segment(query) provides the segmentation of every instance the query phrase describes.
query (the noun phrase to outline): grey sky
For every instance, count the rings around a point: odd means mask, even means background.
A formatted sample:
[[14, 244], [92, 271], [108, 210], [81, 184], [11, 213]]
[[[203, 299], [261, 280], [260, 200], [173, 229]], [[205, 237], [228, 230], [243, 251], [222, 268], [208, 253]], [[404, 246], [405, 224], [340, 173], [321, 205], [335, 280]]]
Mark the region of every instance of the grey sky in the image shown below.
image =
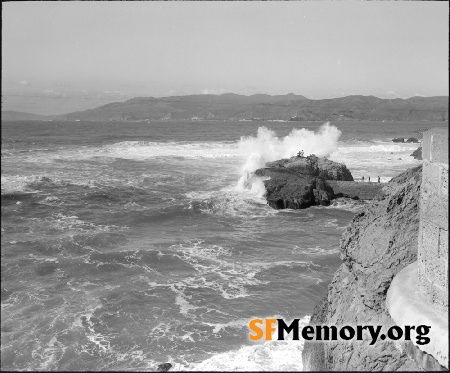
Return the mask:
[[374, 95], [380, 97], [399, 97], [448, 95], [448, 2], [353, 2], [216, 2], [74, 2], [17, 2], [3, 3], [2, 52], [2, 108], [45, 113], [73, 111], [135, 96], [162, 96], [183, 94], [232, 92], [243, 94], [263, 93], [274, 94], [297, 93], [312, 98], [327, 98], [353, 94]]

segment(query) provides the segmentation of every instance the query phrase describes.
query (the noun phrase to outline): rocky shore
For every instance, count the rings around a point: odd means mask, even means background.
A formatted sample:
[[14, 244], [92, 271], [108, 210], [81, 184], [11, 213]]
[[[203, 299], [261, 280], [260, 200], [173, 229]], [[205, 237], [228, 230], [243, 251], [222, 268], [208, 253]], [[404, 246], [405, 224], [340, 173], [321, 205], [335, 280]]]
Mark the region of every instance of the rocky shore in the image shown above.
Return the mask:
[[396, 138], [392, 139], [393, 142], [408, 143], [417, 143], [420, 141], [417, 138], [411, 137], [406, 139], [404, 138]]
[[[419, 216], [419, 195], [421, 182], [422, 166], [407, 170], [387, 183], [372, 202], [361, 212], [357, 214], [342, 236], [340, 246], [342, 263], [328, 288], [328, 293], [321, 303], [316, 306], [310, 323], [320, 325], [383, 325], [388, 327], [394, 324], [386, 309], [385, 303], [386, 293], [394, 276], [405, 267], [416, 260]], [[320, 342], [306, 342], [302, 354], [304, 370], [370, 371], [377, 370], [422, 370], [407, 355], [406, 350], [388, 340], [379, 340], [372, 346], [369, 340], [361, 341], [350, 341]]]
[[414, 151], [411, 155], [414, 159], [422, 160], [422, 147], [420, 147]]
[[276, 209], [301, 209], [316, 205], [329, 205], [331, 200], [341, 197], [346, 197], [354, 199], [372, 199], [384, 185], [380, 183], [364, 183], [354, 182], [352, 174], [344, 164], [311, 155], [307, 157], [298, 156], [267, 163], [265, 168], [257, 169], [254, 174], [263, 178], [266, 191], [266, 198], [269, 205]]

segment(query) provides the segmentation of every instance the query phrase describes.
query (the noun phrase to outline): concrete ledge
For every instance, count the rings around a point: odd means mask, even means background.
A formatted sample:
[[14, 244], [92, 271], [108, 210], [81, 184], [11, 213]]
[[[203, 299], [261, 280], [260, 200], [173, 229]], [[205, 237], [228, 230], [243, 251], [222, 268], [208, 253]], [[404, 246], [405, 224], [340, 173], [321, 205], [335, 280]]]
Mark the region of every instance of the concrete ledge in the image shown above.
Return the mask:
[[424, 325], [431, 326], [430, 330], [427, 336], [431, 341], [425, 345], [418, 345], [416, 341], [416, 335], [415, 331], [411, 331], [411, 342], [421, 350], [433, 356], [444, 367], [448, 368], [448, 350], [449, 346], [448, 341], [448, 314], [436, 308], [424, 298], [419, 291], [418, 282], [418, 266], [416, 261], [402, 270], [395, 276], [387, 293], [386, 301], [386, 305], [389, 312], [396, 325], [403, 327], [406, 325], [415, 326]]
[[386, 187], [386, 183], [368, 182], [341, 181], [334, 180], [327, 180], [328, 185], [333, 189], [335, 195], [347, 196], [351, 198], [357, 198], [363, 200], [372, 200], [385, 185]]

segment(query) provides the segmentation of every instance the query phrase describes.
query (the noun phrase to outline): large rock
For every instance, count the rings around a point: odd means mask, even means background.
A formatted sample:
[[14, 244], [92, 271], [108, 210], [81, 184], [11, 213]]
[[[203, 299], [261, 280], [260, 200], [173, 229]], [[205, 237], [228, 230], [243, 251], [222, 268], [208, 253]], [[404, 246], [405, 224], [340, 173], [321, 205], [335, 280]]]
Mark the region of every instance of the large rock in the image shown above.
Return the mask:
[[412, 156], [416, 159], [421, 160], [422, 160], [422, 147], [420, 147], [414, 151], [411, 155]]
[[340, 181], [344, 180], [353, 181], [353, 178], [350, 172], [344, 164], [331, 161], [325, 158], [319, 158], [314, 155], [306, 157], [295, 156], [290, 158], [267, 163], [265, 168], [259, 169], [255, 171], [255, 175], [265, 178], [264, 183], [266, 190], [266, 198], [270, 206], [276, 209], [299, 209], [306, 208], [313, 205], [329, 205], [331, 199], [339, 197], [353, 197], [343, 193], [335, 194], [333, 190], [326, 180], [336, 180]]
[[405, 139], [403, 138], [396, 138], [392, 139], [393, 142], [397, 142], [404, 143], [405, 141]]
[[419, 143], [419, 140], [417, 138], [412, 137], [408, 138], [405, 142], [408, 143]]
[[[419, 213], [419, 196], [422, 170], [421, 165], [400, 175], [390, 181], [364, 211], [355, 216], [341, 238], [341, 259], [343, 263], [337, 271], [329, 287], [327, 296], [315, 309], [311, 319], [311, 324], [344, 326], [345, 325], [381, 325], [388, 327], [394, 324], [386, 309], [385, 303], [386, 293], [394, 276], [405, 267], [416, 260], [417, 254]], [[393, 341], [379, 340], [370, 346], [370, 340], [354, 341], [313, 342], [306, 342], [302, 353], [304, 370], [370, 371], [391, 370], [421, 370], [408, 356], [406, 352], [396, 348]]]
[[301, 174], [316, 176], [326, 180], [333, 180], [352, 181], [354, 180], [350, 172], [345, 165], [345, 164], [332, 161], [324, 157], [319, 158], [314, 155], [311, 155], [307, 157], [301, 157], [295, 156], [288, 159], [283, 159], [273, 162], [268, 162], [266, 165], [267, 168], [279, 168], [283, 167]]
[[287, 168], [281, 167], [279, 168], [270, 168], [260, 169], [255, 172], [256, 175], [264, 178], [269, 177], [270, 179], [264, 181], [266, 192], [266, 199], [271, 207], [277, 209], [283, 209], [287, 208], [294, 209], [299, 209], [308, 207], [314, 205], [329, 205], [334, 195], [333, 191], [326, 182], [321, 178], [306, 174], [301, 174]]
[[161, 363], [163, 364], [159, 364], [156, 371], [159, 372], [165, 372], [169, 371], [172, 367], [172, 364], [170, 363]]

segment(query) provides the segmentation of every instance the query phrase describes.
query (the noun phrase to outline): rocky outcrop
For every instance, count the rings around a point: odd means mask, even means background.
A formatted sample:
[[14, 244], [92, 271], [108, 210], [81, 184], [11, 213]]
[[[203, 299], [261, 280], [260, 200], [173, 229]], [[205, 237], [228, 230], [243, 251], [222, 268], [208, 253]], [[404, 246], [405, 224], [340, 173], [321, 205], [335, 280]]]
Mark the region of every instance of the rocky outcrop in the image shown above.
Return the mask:
[[170, 363], [161, 363], [163, 364], [159, 364], [156, 371], [159, 372], [165, 372], [169, 371], [172, 367], [172, 364]]
[[266, 192], [266, 199], [271, 207], [277, 209], [283, 209], [287, 208], [294, 209], [299, 209], [308, 207], [314, 205], [329, 205], [334, 195], [333, 191], [329, 186], [324, 179], [306, 174], [300, 174], [293, 170], [283, 167], [270, 168], [260, 169], [255, 172], [256, 175], [262, 177], [269, 177], [270, 179], [264, 181]]
[[295, 156], [288, 159], [283, 159], [276, 161], [267, 163], [266, 168], [281, 168], [283, 167], [296, 172], [300, 174], [304, 174], [319, 177], [326, 180], [334, 180], [353, 181], [352, 175], [345, 165], [345, 164], [332, 161], [324, 157], [320, 158], [314, 155], [311, 155], [307, 157], [299, 156]]
[[419, 140], [417, 138], [411, 137], [407, 139], [403, 138], [396, 138], [392, 139], [393, 142], [408, 143], [419, 143]]
[[[422, 170], [420, 166], [403, 173], [389, 182], [365, 210], [356, 215], [342, 236], [340, 245], [342, 263], [329, 286], [327, 297], [315, 308], [310, 324], [331, 325], [381, 325], [388, 327], [394, 324], [386, 309], [385, 303], [386, 293], [394, 276], [406, 266], [416, 260], [417, 250], [419, 214], [419, 195]], [[306, 342], [302, 353], [304, 370], [330, 370], [347, 371], [362, 370], [367, 371], [378, 370], [419, 370], [418, 366], [408, 356], [406, 352], [396, 348], [394, 342], [387, 340], [379, 340], [371, 346], [370, 339], [361, 341]]]
[[[319, 158], [313, 155], [306, 157], [298, 156], [267, 163], [266, 167], [255, 171], [256, 175], [265, 178], [264, 183], [266, 190], [266, 198], [270, 206], [276, 209], [283, 209], [287, 208], [296, 209], [306, 208], [313, 205], [329, 205], [332, 199], [340, 197], [347, 197], [355, 199], [372, 199], [377, 192], [381, 188], [381, 184], [358, 183], [354, 182], [351, 173], [344, 164], [331, 161], [325, 158]], [[329, 184], [333, 183], [333, 187]]]
[[412, 156], [416, 159], [421, 160], [422, 160], [422, 147], [420, 147], [414, 151], [411, 155]]

